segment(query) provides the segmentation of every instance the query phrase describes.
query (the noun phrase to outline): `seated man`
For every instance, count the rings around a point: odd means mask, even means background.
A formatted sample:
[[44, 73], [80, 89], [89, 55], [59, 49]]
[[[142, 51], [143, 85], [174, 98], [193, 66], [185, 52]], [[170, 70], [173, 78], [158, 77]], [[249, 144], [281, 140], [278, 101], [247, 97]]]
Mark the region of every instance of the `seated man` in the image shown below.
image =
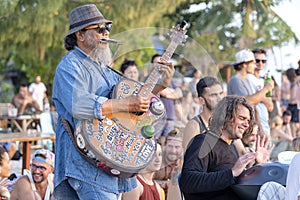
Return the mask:
[[157, 181], [164, 190], [166, 195], [168, 194], [167, 190], [168, 190], [169, 185], [169, 180], [171, 180], [172, 176], [176, 176], [177, 177], [181, 170], [183, 162], [183, 152], [182, 141], [182, 137], [178, 129], [175, 129], [168, 133], [168, 134], [166, 138], [165, 145], [163, 149], [162, 156], [162, 165], [160, 170], [156, 172], [155, 171], [154, 177], [153, 179]]
[[26, 114], [34, 112], [41, 112], [39, 105], [32, 97], [28, 90], [28, 86], [24, 84], [22, 84], [19, 89], [19, 92], [14, 96], [12, 100], [12, 104], [18, 109], [18, 113], [19, 115]]
[[53, 176], [55, 155], [51, 151], [43, 149], [35, 151], [32, 161], [31, 165], [31, 171], [28, 170], [24, 172], [25, 175], [20, 178], [15, 184], [11, 193], [11, 200], [16, 200], [16, 199], [20, 200], [37, 199], [50, 199], [52, 195], [54, 187], [54, 181]]

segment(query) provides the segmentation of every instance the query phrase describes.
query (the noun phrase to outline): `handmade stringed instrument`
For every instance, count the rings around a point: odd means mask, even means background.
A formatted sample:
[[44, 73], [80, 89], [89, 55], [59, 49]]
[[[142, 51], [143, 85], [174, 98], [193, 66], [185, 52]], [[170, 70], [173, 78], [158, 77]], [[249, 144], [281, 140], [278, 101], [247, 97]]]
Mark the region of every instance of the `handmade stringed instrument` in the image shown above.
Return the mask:
[[[161, 76], [161, 72], [156, 68], [160, 67], [155, 66], [143, 86], [137, 82], [124, 78], [118, 83], [114, 89], [112, 98], [121, 99], [134, 94], [138, 94], [149, 99], [151, 103], [149, 110], [145, 113], [138, 113], [122, 112], [107, 116], [103, 120], [95, 119], [82, 120], [79, 127], [75, 130], [74, 139], [78, 149], [88, 158], [93, 160], [96, 165], [101, 168], [109, 174], [121, 177], [131, 177], [147, 166], [151, 161], [154, 155], [156, 147], [156, 141], [152, 137], [155, 131], [153, 127], [155, 123], [163, 117], [165, 113], [163, 104], [157, 96], [151, 93]], [[162, 61], [169, 61], [178, 45], [182, 43], [186, 37], [186, 31], [187, 23], [184, 22], [174, 28], [170, 37], [171, 41], [168, 47], [162, 57]]]

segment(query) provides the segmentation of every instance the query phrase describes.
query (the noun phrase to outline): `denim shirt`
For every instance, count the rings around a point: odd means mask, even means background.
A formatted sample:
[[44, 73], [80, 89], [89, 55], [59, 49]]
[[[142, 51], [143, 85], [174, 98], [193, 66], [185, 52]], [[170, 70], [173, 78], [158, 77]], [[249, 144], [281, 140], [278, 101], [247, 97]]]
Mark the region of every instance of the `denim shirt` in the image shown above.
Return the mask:
[[[67, 120], [73, 128], [77, 126], [80, 119], [84, 119], [103, 118], [102, 113], [102, 105], [108, 98], [112, 88], [119, 82], [119, 75], [103, 65], [101, 66], [95, 62], [85, 53], [76, 46], [75, 49], [68, 52], [57, 66], [56, 73], [54, 79], [53, 94], [53, 98], [58, 114]], [[68, 134], [64, 128], [59, 116], [56, 129], [55, 183], [55, 187], [68, 177], [71, 177], [102, 188], [105, 191], [118, 194], [123, 192], [132, 190], [137, 185], [135, 177], [127, 179], [123, 178], [118, 178], [107, 174], [99, 168], [97, 168], [85, 160], [77, 150]]]

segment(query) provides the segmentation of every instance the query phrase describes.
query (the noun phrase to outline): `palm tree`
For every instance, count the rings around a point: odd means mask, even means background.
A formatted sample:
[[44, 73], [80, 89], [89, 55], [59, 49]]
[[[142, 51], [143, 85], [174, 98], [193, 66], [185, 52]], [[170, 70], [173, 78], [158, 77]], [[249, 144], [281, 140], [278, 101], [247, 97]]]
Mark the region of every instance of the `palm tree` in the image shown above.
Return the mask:
[[234, 52], [238, 49], [259, 47], [270, 48], [293, 40], [297, 43], [298, 39], [291, 29], [272, 9], [272, 7], [278, 5], [282, 0], [244, 0], [240, 1], [224, 0], [195, 0], [185, 2], [176, 8], [176, 12], [167, 16], [171, 18], [183, 18], [190, 22], [191, 22], [190, 35], [213, 53], [214, 60], [219, 61], [223, 61], [228, 59], [228, 53]]

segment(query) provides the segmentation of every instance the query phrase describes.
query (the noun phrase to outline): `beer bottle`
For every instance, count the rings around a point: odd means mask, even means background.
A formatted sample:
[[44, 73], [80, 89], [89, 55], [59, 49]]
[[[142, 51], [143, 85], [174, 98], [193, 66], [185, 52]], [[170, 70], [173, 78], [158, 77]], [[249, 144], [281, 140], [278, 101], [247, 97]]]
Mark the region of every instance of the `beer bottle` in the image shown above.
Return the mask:
[[[266, 75], [265, 83], [267, 83], [271, 81], [272, 79], [270, 73], [270, 71], [268, 71]], [[266, 97], [271, 97], [272, 95], [272, 91], [268, 91], [266, 94]]]

